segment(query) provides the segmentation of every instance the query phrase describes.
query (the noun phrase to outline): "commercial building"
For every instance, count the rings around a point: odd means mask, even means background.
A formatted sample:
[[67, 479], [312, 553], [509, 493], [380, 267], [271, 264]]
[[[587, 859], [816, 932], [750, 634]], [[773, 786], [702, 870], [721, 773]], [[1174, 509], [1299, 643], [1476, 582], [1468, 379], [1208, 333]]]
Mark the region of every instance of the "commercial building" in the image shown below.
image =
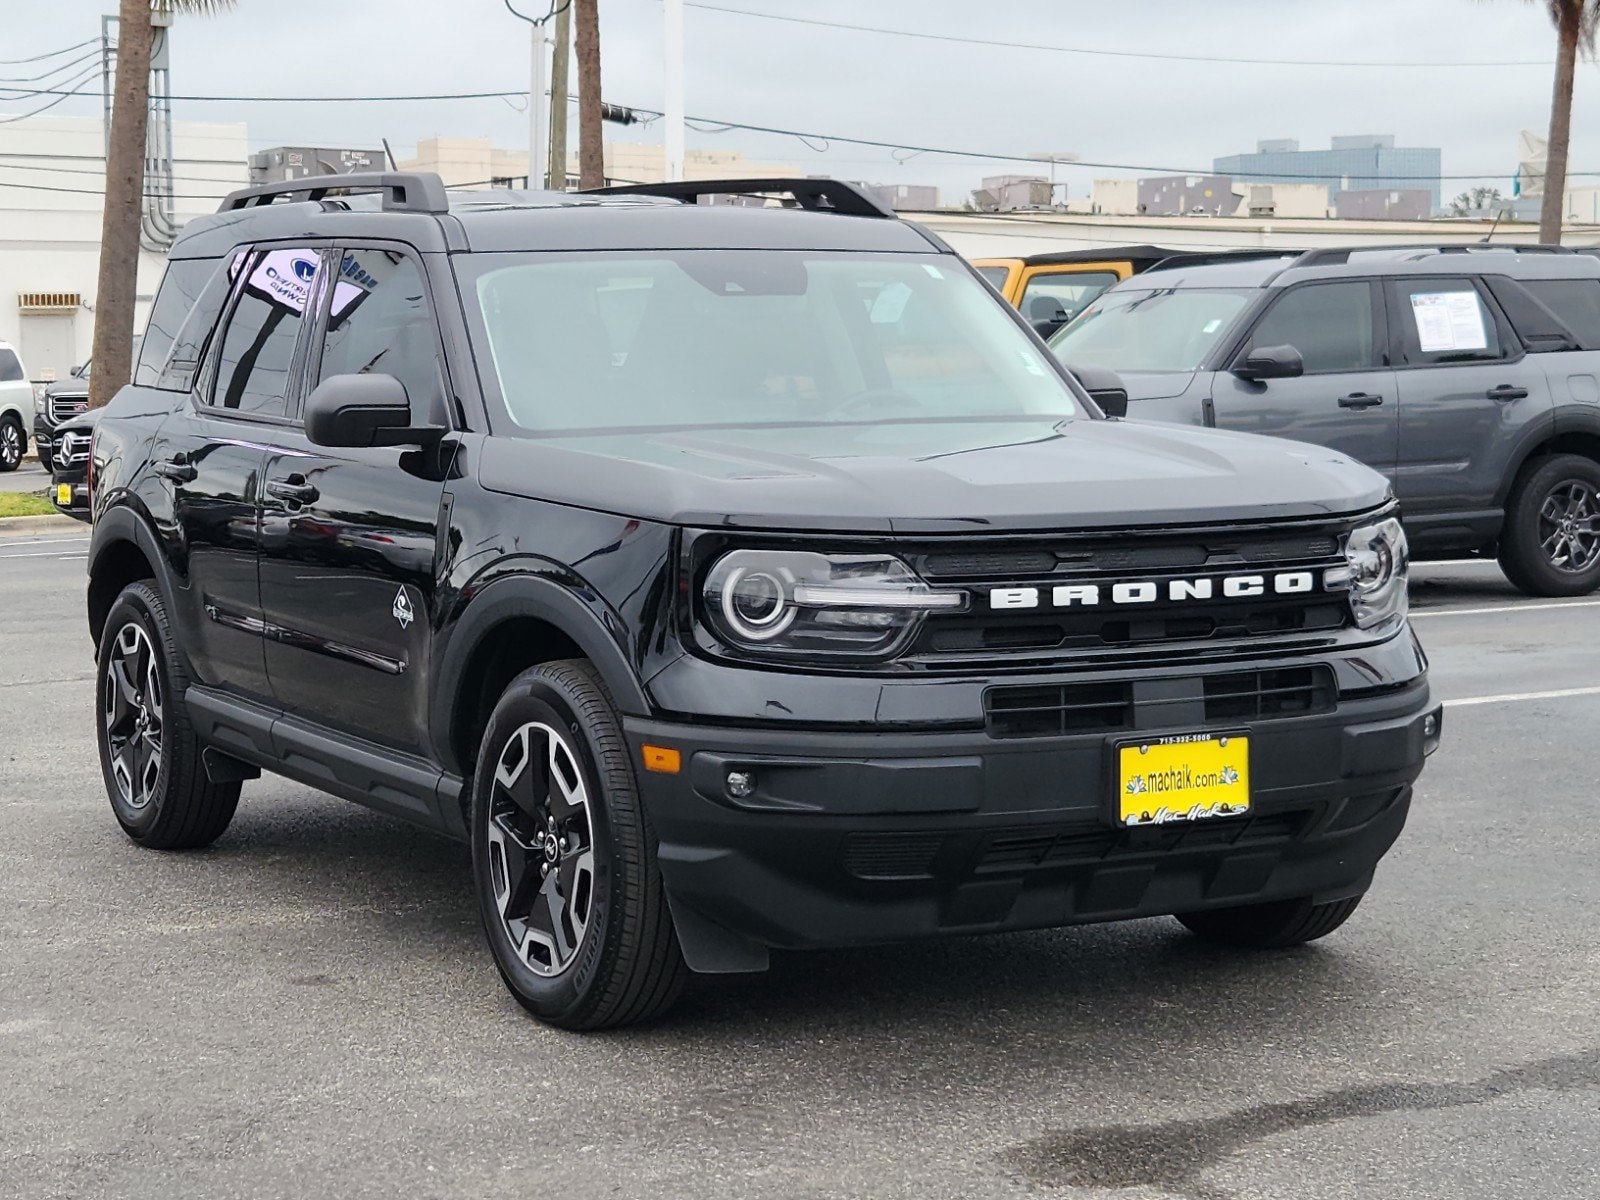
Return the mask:
[[974, 206], [980, 211], [1006, 212], [1022, 209], [1049, 209], [1052, 205], [1054, 185], [1042, 176], [1007, 174], [983, 178], [979, 191], [973, 193]]
[[936, 187], [925, 185], [891, 184], [862, 184], [866, 191], [895, 211], [926, 211], [939, 208], [939, 193]]
[[1137, 180], [1137, 212], [1145, 215], [1168, 216], [1187, 215], [1232, 216], [1238, 206], [1233, 181], [1225, 176], [1211, 175], [1182, 175], [1144, 178]]
[[[101, 119], [40, 116], [0, 124], [0, 339], [17, 345], [33, 379], [58, 378], [88, 357], [92, 342], [103, 212], [104, 136]], [[173, 124], [172, 206], [169, 215], [173, 226], [215, 209], [224, 194], [247, 183], [248, 136], [244, 123], [179, 122]], [[142, 330], [164, 266], [163, 243], [148, 232], [138, 263], [135, 330]]]
[[1325, 185], [1330, 206], [1339, 191], [1427, 189], [1430, 197], [1430, 213], [1441, 207], [1442, 154], [1438, 148], [1396, 147], [1394, 135], [1334, 136], [1328, 149], [1302, 150], [1294, 139], [1260, 140], [1256, 152], [1214, 158], [1214, 172], [1232, 176], [1241, 183], [1315, 183]]
[[1335, 198], [1335, 214], [1339, 219], [1354, 220], [1425, 220], [1432, 214], [1432, 198], [1428, 191], [1420, 189], [1355, 189], [1340, 191]]
[[320, 175], [343, 174], [359, 171], [381, 171], [386, 169], [387, 161], [384, 150], [295, 146], [282, 146], [252, 154], [249, 159], [251, 183], [274, 183]]

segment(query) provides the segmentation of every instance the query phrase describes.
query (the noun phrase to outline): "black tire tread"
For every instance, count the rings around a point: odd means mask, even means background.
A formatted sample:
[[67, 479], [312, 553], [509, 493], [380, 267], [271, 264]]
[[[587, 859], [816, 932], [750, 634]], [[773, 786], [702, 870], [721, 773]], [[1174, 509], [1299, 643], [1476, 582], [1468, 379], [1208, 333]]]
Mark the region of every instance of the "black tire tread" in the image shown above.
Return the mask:
[[1266, 950], [1293, 947], [1327, 936], [1343, 925], [1359, 906], [1363, 896], [1359, 895], [1319, 904], [1304, 900], [1292, 900], [1176, 915], [1177, 919], [1194, 934], [1208, 941], [1236, 948]]
[[165, 749], [167, 757], [165, 793], [159, 800], [158, 814], [147, 830], [123, 828], [141, 846], [165, 850], [197, 849], [210, 845], [226, 830], [236, 812], [241, 783], [212, 783], [202, 763], [203, 748], [188, 717], [183, 697], [189, 681], [176, 648], [165, 604], [159, 592], [146, 580], [129, 584], [109, 611], [107, 629], [129, 595], [148, 611], [162, 660], [166, 692]]

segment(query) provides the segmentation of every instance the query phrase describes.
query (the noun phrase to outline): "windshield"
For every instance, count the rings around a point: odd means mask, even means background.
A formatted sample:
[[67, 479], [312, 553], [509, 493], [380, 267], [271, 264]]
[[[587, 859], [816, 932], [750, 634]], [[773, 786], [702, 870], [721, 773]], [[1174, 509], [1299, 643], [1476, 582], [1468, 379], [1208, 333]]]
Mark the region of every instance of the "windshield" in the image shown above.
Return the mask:
[[473, 332], [486, 346], [507, 414], [522, 429], [539, 432], [631, 428], [703, 428], [712, 426], [1047, 416], [1065, 420], [1079, 411], [1068, 385], [1006, 311], [959, 263], [940, 255], [693, 250], [582, 255], [478, 254], [462, 265], [477, 272], [465, 282], [477, 301]]
[[1125, 372], [1189, 372], [1195, 370], [1228, 331], [1255, 291], [1251, 289], [1183, 289], [1118, 289], [1105, 293], [1051, 339], [1050, 345], [1059, 360], [1070, 365], [1092, 365]]

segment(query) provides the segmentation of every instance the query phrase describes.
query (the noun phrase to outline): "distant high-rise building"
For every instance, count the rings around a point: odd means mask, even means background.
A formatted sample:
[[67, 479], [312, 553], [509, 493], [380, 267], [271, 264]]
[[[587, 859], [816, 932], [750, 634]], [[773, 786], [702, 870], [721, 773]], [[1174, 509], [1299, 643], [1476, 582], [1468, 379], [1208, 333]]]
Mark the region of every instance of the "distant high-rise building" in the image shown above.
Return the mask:
[[1330, 205], [1339, 191], [1426, 189], [1430, 197], [1430, 211], [1441, 207], [1441, 149], [1396, 146], [1394, 135], [1334, 136], [1327, 150], [1302, 150], [1293, 139], [1260, 140], [1256, 152], [1214, 158], [1214, 172], [1233, 176], [1238, 183], [1317, 183], [1327, 187]]

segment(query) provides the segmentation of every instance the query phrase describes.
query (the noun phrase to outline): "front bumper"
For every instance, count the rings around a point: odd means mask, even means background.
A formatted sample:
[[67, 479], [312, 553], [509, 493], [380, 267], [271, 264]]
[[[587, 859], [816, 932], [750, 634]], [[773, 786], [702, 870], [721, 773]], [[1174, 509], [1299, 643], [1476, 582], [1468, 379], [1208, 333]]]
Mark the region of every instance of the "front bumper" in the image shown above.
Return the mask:
[[[1249, 817], [1136, 829], [1119, 828], [1105, 817], [1113, 748], [1127, 733], [996, 740], [981, 730], [847, 732], [627, 719], [624, 727], [636, 764], [646, 743], [679, 749], [683, 770], [675, 775], [638, 771], [640, 786], [659, 841], [660, 865], [687, 960], [696, 971], [754, 970], [765, 966], [767, 948], [823, 947], [1122, 919], [1309, 896], [1325, 901], [1361, 893], [1406, 820], [1414, 781], [1439, 738], [1441, 714], [1422, 676], [1376, 694], [1341, 697], [1333, 711], [1250, 724], [1253, 807]], [[751, 771], [758, 783], [752, 796], [736, 801], [725, 788], [729, 770]]]

